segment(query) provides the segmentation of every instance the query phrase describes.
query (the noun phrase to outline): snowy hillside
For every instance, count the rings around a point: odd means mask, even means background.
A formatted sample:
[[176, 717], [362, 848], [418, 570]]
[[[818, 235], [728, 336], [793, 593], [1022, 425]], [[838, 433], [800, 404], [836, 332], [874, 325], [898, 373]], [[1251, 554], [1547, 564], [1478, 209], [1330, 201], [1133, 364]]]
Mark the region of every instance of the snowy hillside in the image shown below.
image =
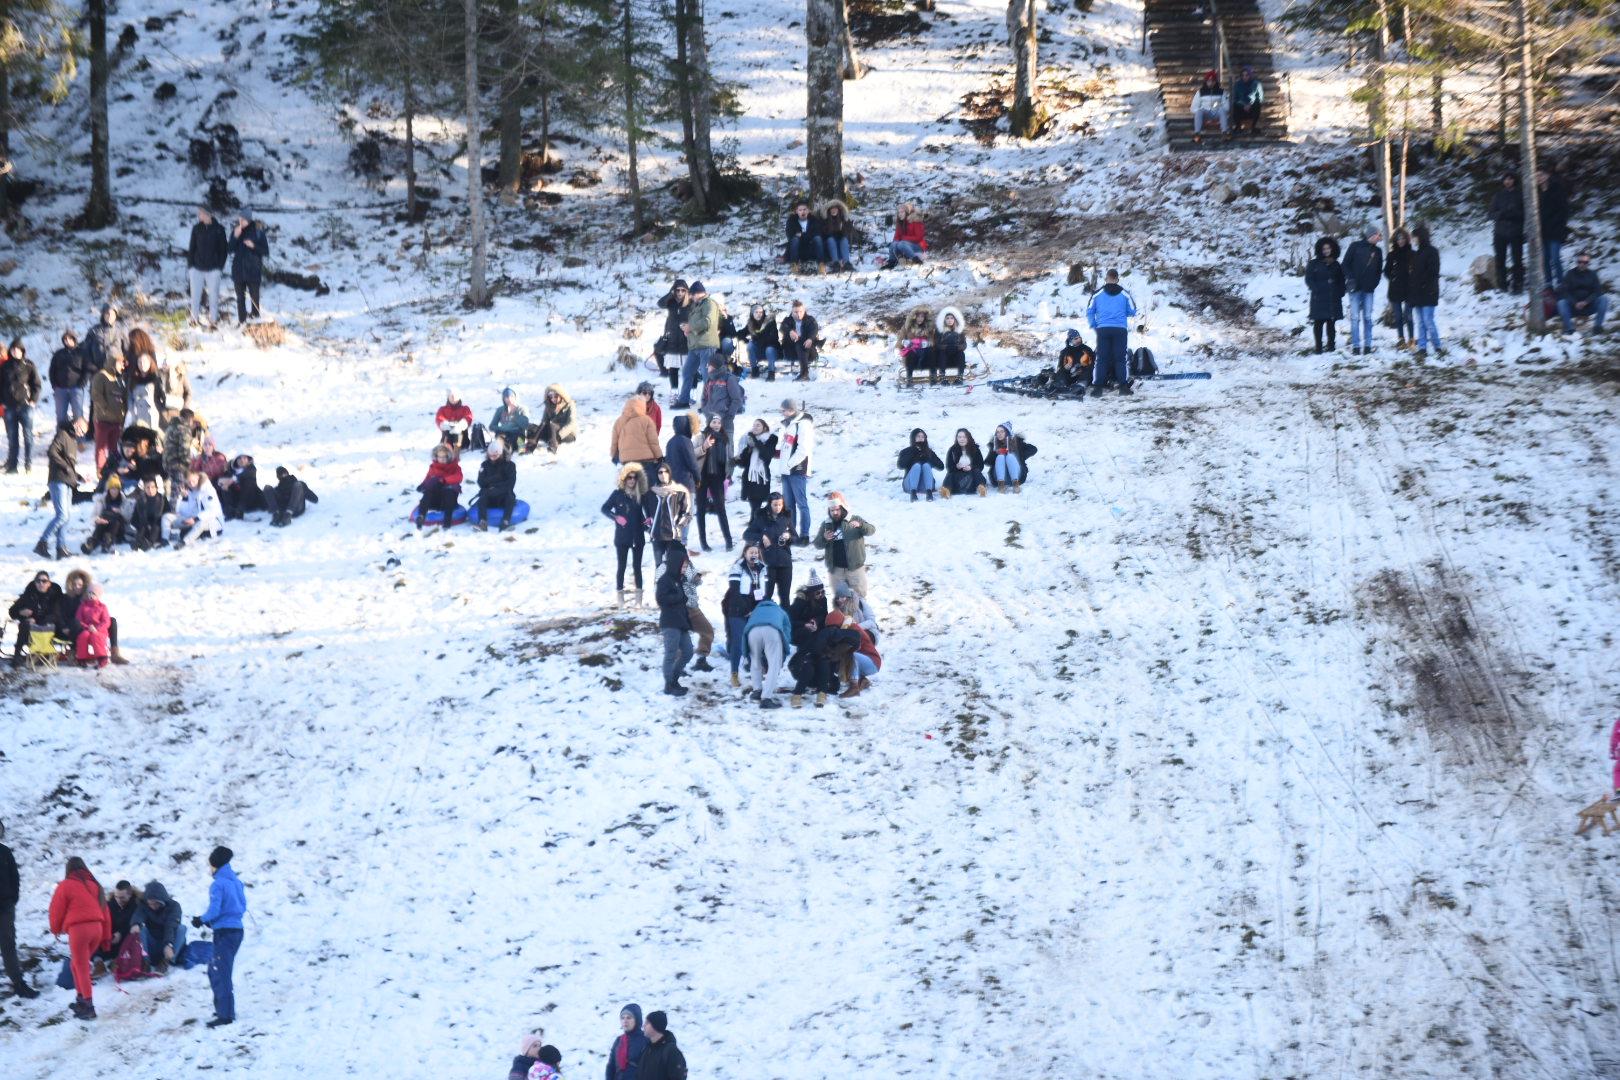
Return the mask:
[[[232, 124], [265, 188], [235, 176], [230, 189], [273, 225], [282, 268], [321, 275], [330, 295], [266, 289], [289, 342], [265, 351], [237, 333], [174, 332], [221, 450], [292, 467], [322, 500], [288, 529], [255, 519], [185, 550], [71, 559], [103, 581], [130, 667], [4, 677], [12, 705], [0, 722], [0, 809], [24, 876], [18, 935], [42, 998], [0, 997], [0, 1072], [22, 1079], [136, 1070], [152, 1076], [499, 1076], [524, 1031], [542, 1026], [571, 1076], [596, 1076], [624, 1002], [665, 1009], [696, 1077], [1579, 1077], [1620, 1075], [1613, 838], [1571, 838], [1575, 811], [1603, 790], [1620, 655], [1615, 338], [1522, 343], [1508, 299], [1474, 293], [1464, 271], [1489, 245], [1467, 180], [1414, 180], [1448, 261], [1440, 320], [1451, 354], [1422, 366], [1400, 353], [1306, 358], [1300, 261], [1317, 212], [1372, 215], [1350, 153], [1318, 143], [1198, 157], [1164, 154], [1136, 4], [1052, 5], [1043, 60], [1093, 88], [1028, 149], [971, 126], [963, 96], [1008, 73], [1004, 4], [941, 0], [922, 31], [866, 50], [873, 74], [848, 89], [847, 162], [871, 233], [895, 198], [925, 202], [938, 249], [923, 268], [821, 278], [776, 266], [777, 211], [750, 208], [719, 228], [620, 245], [617, 162], [588, 143], [565, 148], [601, 185], [553, 184], [559, 208], [493, 207], [495, 307], [464, 312], [455, 124], [435, 144], [444, 196], [426, 228], [395, 225], [401, 185], [372, 190], [351, 177], [336, 109], [289, 82], [304, 3], [169, 4], [123, 0], [151, 67], [119, 71], [113, 111], [121, 228], [91, 236], [60, 231], [83, 191], [49, 182], [24, 208], [32, 229], [3, 253], [33, 356], [118, 286], [135, 306], [179, 310], [189, 205], [205, 184], [183, 159], [199, 124]], [[679, 702], [661, 695], [656, 612], [614, 610], [609, 428], [642, 372], [612, 366], [619, 345], [651, 351], [653, 301], [674, 277], [698, 275], [737, 309], [802, 297], [830, 329], [829, 363], [805, 392], [821, 433], [811, 510], [835, 489], [876, 526], [869, 567], [885, 662], [873, 689], [851, 703], [762, 713], [713, 672]], [[44, 913], [66, 857], [81, 854], [103, 881], [161, 879], [192, 915], [207, 900], [206, 852], [232, 845], [252, 914], [237, 966], [238, 1024], [212, 1032], [202, 971], [97, 992], [97, 1024], [68, 1021]], [[1058, 404], [966, 388], [900, 390], [887, 322], [917, 303], [957, 303], [984, 337], [971, 355], [999, 377], [1049, 365], [1089, 296], [1069, 266], [1123, 266], [1162, 365], [1213, 379], [1144, 384], [1135, 397]], [[418, 533], [407, 525], [447, 384], [487, 419], [508, 384], [534, 407], [548, 382], [568, 386], [582, 413], [579, 442], [517, 463], [532, 519], [513, 533]], [[803, 31], [775, 8], [714, 4], [714, 54], [745, 87], [738, 159], [784, 197], [802, 168]], [[959, 426], [983, 439], [1007, 420], [1040, 448], [1023, 494], [912, 504], [900, 494], [895, 455], [918, 424], [942, 447]], [[44, 522], [38, 473], [0, 479], [5, 525], [0, 581], [23, 587]], [[1603, 267], [1620, 268], [1612, 210], [1594, 192], [1576, 229]], [[750, 414], [770, 418], [795, 384], [748, 382]], [[704, 608], [717, 613], [728, 556], [702, 555]], [[728, 255], [687, 254], [707, 237]]]

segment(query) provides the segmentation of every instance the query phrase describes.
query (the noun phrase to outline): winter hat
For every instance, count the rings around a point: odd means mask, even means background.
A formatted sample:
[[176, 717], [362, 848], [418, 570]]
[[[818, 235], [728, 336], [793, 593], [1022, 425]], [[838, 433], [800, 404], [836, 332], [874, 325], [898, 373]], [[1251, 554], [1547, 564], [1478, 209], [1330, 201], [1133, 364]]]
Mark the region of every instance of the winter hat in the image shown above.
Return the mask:
[[119, 315], [119, 311], [115, 305], [110, 302], [103, 306], [101, 313], [102, 319], [105, 320], [109, 315], [115, 318]]
[[706, 294], [707, 290], [702, 281], [693, 281], [690, 286], [688, 292], [693, 295]]
[[289, 471], [283, 466], [278, 466], [275, 471], [278, 479], [285, 479], [290, 475]]
[[802, 399], [792, 398], [785, 398], [781, 404], [781, 409], [797, 412], [802, 411], [803, 406]]
[[841, 492], [833, 491], [827, 497], [827, 502], [833, 506], [843, 510], [847, 514], [849, 511], [845, 498]]
[[536, 1057], [542, 1063], [555, 1068], [560, 1067], [562, 1059], [560, 1052], [557, 1048], [551, 1045], [546, 1045], [541, 1047]]
[[460, 394], [454, 386], [447, 386], [446, 391], [447, 401], [460, 401]]
[[220, 844], [211, 852], [209, 858], [209, 865], [216, 870], [230, 862], [234, 854], [232, 850]]
[[522, 1056], [536, 1058], [542, 1047], [543, 1041], [539, 1034], [529, 1033], [524, 1036], [520, 1044]]
[[118, 476], [114, 475], [108, 479], [106, 487], [109, 492], [122, 490], [122, 481]]
[[666, 1033], [668, 1029], [667, 1018], [666, 1014], [660, 1010], [656, 1010], [647, 1014], [645, 1022], [661, 1034]]
[[[817, 570], [812, 569], [806, 588], [810, 590], [824, 590], [824, 585]], [[648, 1019], [651, 1020], [651, 1015]]]
[[1072, 344], [1081, 339], [1081, 332], [1077, 329], [1071, 328], [1066, 331], [1066, 344]]
[[726, 364], [726, 358], [717, 353], [709, 358], [708, 366], [711, 370], [718, 370]]
[[636, 387], [636, 395], [655, 394], [656, 390], [652, 383], [648, 381], [643, 381]]
[[997, 429], [1005, 429], [1009, 440], [1013, 437], [1015, 430], [1010, 420], [999, 424]]
[[641, 1007], [637, 1004], [632, 1003], [625, 1006], [621, 1009], [620, 1014], [621, 1018], [627, 1014], [633, 1018], [638, 1028], [639, 1028], [643, 1020]]
[[835, 599], [853, 598], [857, 595], [852, 588], [846, 583], [840, 583], [835, 590]]
[[516, 395], [515, 390], [509, 386], [504, 388], [501, 395], [503, 400], [510, 397], [516, 400]]

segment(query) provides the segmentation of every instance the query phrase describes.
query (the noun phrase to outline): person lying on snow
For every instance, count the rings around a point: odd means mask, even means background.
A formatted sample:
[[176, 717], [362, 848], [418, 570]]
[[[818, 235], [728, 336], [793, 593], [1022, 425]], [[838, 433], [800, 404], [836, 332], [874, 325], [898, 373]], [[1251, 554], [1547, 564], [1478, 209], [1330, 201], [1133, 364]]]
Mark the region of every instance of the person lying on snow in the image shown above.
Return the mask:
[[470, 441], [470, 432], [475, 420], [472, 409], [463, 402], [457, 390], [449, 387], [446, 396], [446, 402], [435, 412], [434, 421], [440, 433], [441, 440], [460, 450], [466, 449]]
[[987, 485], [984, 473], [984, 455], [969, 432], [964, 428], [957, 431], [953, 444], [947, 452], [945, 464], [946, 478], [941, 494], [948, 499], [952, 494], [965, 495], [976, 493], [982, 497], [987, 495]]
[[443, 515], [442, 524], [448, 527], [459, 500], [463, 476], [456, 450], [442, 443], [433, 449], [429, 468], [424, 479], [416, 489], [423, 495], [416, 508], [416, 526], [419, 530], [425, 525], [428, 514], [437, 510]]
[[507, 532], [513, 527], [512, 518], [516, 503], [515, 489], [516, 475], [515, 463], [509, 459], [500, 440], [496, 440], [487, 447], [485, 460], [480, 464], [477, 480], [479, 491], [474, 504], [475, 526], [479, 531], [487, 531], [489, 511], [499, 508], [503, 514], [498, 531]]
[[278, 466], [276, 470], [277, 482], [275, 487], [263, 489], [272, 514], [271, 525], [285, 528], [293, 519], [306, 513], [307, 503], [319, 503], [319, 498], [308, 486], [284, 467]]
[[911, 433], [911, 441], [899, 453], [896, 466], [902, 470], [902, 490], [909, 494], [912, 502], [917, 501], [919, 493], [925, 493], [928, 501], [933, 501], [937, 485], [933, 471], [943, 469], [944, 465], [930, 447], [926, 433], [923, 428], [914, 428]]
[[1011, 421], [1007, 421], [997, 427], [987, 450], [987, 460], [990, 478], [998, 492], [1005, 492], [1009, 486], [1014, 493], [1018, 493], [1028, 476], [1027, 460], [1036, 454], [1038, 448], [1014, 433]]
[[201, 473], [192, 472], [187, 475], [185, 488], [176, 502], [174, 512], [165, 516], [164, 532], [176, 548], [183, 548], [188, 540], [216, 537], [222, 534], [224, 521], [219, 497], [214, 488]]

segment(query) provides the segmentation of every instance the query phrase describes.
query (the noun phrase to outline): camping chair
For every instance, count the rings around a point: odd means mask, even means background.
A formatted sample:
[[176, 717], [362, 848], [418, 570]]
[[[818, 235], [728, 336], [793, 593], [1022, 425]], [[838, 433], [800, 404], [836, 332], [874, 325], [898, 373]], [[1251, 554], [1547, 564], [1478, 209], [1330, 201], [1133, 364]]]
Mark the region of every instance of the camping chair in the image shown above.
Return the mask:
[[29, 654], [28, 659], [30, 671], [37, 671], [41, 669], [58, 670], [58, 659], [61, 651], [65, 651], [66, 643], [61, 642], [56, 638], [54, 629], [49, 628], [41, 629], [31, 629], [28, 641]]

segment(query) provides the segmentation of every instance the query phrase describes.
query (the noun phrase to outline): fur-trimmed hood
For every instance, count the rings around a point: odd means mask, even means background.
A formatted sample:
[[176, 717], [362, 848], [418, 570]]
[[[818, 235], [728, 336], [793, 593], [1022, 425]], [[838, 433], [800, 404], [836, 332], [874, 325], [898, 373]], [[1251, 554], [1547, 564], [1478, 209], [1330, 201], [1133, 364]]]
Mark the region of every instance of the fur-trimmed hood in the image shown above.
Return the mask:
[[617, 485], [620, 490], [624, 490], [628, 479], [633, 476], [639, 479], [638, 494], [644, 495], [650, 492], [650, 481], [643, 466], [639, 463], [633, 462], [625, 465], [619, 470]]
[[572, 410], [575, 408], [574, 402], [565, 389], [559, 384], [550, 384], [545, 389], [546, 394], [556, 393], [562, 405]]
[[935, 317], [935, 329], [942, 333], [946, 332], [945, 319], [948, 315], [954, 315], [958, 324], [955, 332], [966, 335], [967, 326], [966, 321], [959, 308], [948, 306], [941, 309]]
[[829, 208], [836, 206], [840, 209], [842, 218], [847, 222], [850, 218], [850, 210], [846, 203], [839, 199], [829, 199], [820, 206], [816, 212], [820, 215], [825, 216]]

